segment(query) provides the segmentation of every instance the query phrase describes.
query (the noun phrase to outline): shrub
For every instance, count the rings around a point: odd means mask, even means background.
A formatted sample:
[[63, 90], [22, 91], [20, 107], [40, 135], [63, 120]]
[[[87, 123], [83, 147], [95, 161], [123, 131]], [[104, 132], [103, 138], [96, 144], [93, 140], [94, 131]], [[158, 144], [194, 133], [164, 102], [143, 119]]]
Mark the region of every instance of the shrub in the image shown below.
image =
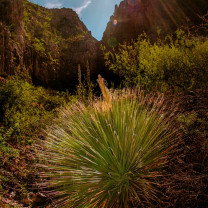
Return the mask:
[[34, 141], [31, 140], [38, 135], [41, 129], [46, 125], [47, 121], [50, 121], [54, 116], [54, 110], [65, 103], [65, 98], [57, 93], [50, 92], [41, 87], [36, 87], [25, 81], [18, 78], [10, 78], [0, 89], [0, 122], [4, 126], [5, 130], [10, 132], [10, 138], [12, 138], [13, 142], [29, 144]]
[[[2, 191], [2, 196], [4, 199], [15, 199], [24, 204], [24, 206], [29, 206], [30, 200], [28, 202], [29, 192], [34, 191], [32, 185], [38, 177], [39, 168], [34, 168], [34, 164], [39, 160], [35, 145], [34, 145], [39, 138], [43, 139], [45, 135], [42, 130], [56, 117], [58, 108], [65, 105], [69, 101], [69, 97], [68, 93], [63, 93], [47, 90], [41, 87], [36, 87], [28, 82], [17, 77], [11, 77], [0, 86], [0, 192]], [[1, 196], [0, 198], [0, 208], [1, 206]], [[9, 204], [9, 200], [5, 200], [7, 201]], [[2, 206], [5, 207], [4, 203]]]
[[173, 146], [174, 132], [174, 128], [170, 128], [171, 124], [171, 119], [163, 110], [163, 96], [144, 96], [140, 90], [138, 94], [135, 92], [125, 91], [121, 93], [114, 93], [109, 101], [99, 101], [94, 103], [93, 107], [86, 107], [80, 104], [70, 106], [63, 111], [60, 116], [55, 125], [49, 128], [48, 138], [46, 140], [45, 148], [41, 153], [41, 157], [45, 159], [45, 166], [49, 169], [43, 175], [50, 178], [46, 186], [53, 189], [55, 194], [58, 199], [57, 204], [61, 207], [130, 207], [150, 205], [159, 201], [158, 196], [160, 192], [157, 188], [157, 178], [162, 175], [162, 169], [166, 164], [169, 152]]
[[131, 43], [126, 43], [119, 46], [118, 51], [105, 52], [105, 59], [106, 65], [123, 79], [124, 87], [137, 85], [145, 87], [144, 88], [149, 90], [154, 89], [164, 90], [171, 89], [179, 89], [186, 90], [200, 88], [208, 88], [208, 68], [206, 62], [208, 54], [208, 41], [199, 38], [193, 37], [180, 30], [175, 33], [175, 38], [169, 36], [164, 40], [158, 39], [157, 43], [152, 44], [146, 35], [139, 36], [138, 40]]

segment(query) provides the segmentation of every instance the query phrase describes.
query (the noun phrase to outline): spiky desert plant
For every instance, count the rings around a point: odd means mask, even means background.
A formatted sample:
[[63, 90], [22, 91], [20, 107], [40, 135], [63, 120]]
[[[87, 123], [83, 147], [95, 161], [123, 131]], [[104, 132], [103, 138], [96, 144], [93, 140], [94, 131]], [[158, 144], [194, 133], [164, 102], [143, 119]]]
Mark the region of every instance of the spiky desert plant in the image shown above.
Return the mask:
[[168, 155], [173, 144], [174, 136], [174, 130], [170, 128], [171, 120], [164, 112], [163, 96], [146, 96], [141, 92], [124, 91], [119, 93], [115, 93], [111, 95], [110, 103], [101, 100], [96, 102], [93, 107], [86, 107], [80, 104], [70, 106], [62, 111], [59, 121], [54, 126], [49, 129], [48, 137], [45, 144], [46, 148], [41, 154], [46, 161], [45, 163], [48, 170], [44, 175], [50, 178], [46, 185], [54, 190], [55, 195], [59, 198], [56, 207], [98, 207], [120, 208], [135, 207], [139, 206], [144, 207], [148, 204], [159, 202], [158, 196], [159, 190], [156, 189], [157, 178], [161, 176], [163, 167], [167, 162]]

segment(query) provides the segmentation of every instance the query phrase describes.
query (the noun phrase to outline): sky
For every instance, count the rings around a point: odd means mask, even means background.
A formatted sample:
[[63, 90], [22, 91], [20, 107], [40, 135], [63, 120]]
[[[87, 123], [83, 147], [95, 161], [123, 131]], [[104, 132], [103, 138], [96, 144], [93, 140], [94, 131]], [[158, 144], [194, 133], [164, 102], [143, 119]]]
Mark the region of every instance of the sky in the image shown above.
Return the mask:
[[101, 40], [102, 38], [103, 33], [106, 28], [106, 27], [111, 15], [113, 15], [115, 6], [116, 4], [119, 5], [119, 3], [123, 0], [29, 0], [32, 2], [48, 8], [60, 8], [64, 7], [67, 8], [71, 8], [75, 11], [76, 11], [79, 16], [81, 20], [92, 33], [93, 37], [94, 37], [98, 40]]

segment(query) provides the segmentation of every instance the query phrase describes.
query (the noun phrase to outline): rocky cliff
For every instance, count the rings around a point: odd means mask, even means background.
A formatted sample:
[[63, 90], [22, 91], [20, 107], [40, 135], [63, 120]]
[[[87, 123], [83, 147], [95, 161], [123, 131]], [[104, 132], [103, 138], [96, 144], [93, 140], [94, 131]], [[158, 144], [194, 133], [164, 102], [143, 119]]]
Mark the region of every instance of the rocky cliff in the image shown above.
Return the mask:
[[58, 89], [71, 89], [75, 87], [78, 81], [77, 74], [78, 64], [81, 64], [82, 74], [86, 73], [86, 63], [89, 62], [92, 77], [96, 72], [91, 69], [96, 69], [97, 59], [97, 52], [99, 45], [97, 40], [92, 37], [91, 32], [87, 30], [86, 26], [81, 22], [77, 14], [72, 9], [47, 9], [31, 3], [26, 0], [0, 0], [0, 58], [1, 62], [0, 67], [0, 76], [13, 73], [17, 68], [20, 70], [27, 69], [34, 83]]
[[164, 35], [170, 33], [174, 31], [179, 27], [183, 26], [187, 26], [191, 27], [200, 23], [201, 21], [200, 16], [205, 14], [208, 10], [208, 4], [207, 0], [123, 0], [118, 7], [116, 4], [114, 15], [111, 17], [103, 36], [102, 42], [110, 46], [114, 46], [119, 43], [133, 39], [137, 38], [139, 34], [145, 32], [150, 36], [152, 40], [156, 39], [158, 31], [160, 31], [160, 35]]
[[[86, 66], [88, 60], [91, 76], [97, 77], [97, 58], [99, 47], [99, 43], [96, 39], [92, 37], [91, 32], [87, 30], [86, 26], [79, 20], [78, 16], [75, 12], [70, 9], [57, 9], [52, 11], [52, 28], [56, 29], [58, 33], [62, 38], [61, 44], [63, 44], [60, 51], [60, 59], [61, 69], [58, 76], [62, 83], [60, 84], [66, 87], [68, 86], [69, 80], [72, 80], [71, 85], [77, 84], [78, 78], [78, 64], [82, 65], [81, 66], [82, 74], [86, 74]], [[65, 79], [62, 78], [65, 77]]]
[[3, 75], [14, 72], [15, 68], [24, 66], [23, 65], [23, 59], [24, 43], [24, 39], [23, 16], [23, 1], [21, 0], [0, 0], [0, 75]]

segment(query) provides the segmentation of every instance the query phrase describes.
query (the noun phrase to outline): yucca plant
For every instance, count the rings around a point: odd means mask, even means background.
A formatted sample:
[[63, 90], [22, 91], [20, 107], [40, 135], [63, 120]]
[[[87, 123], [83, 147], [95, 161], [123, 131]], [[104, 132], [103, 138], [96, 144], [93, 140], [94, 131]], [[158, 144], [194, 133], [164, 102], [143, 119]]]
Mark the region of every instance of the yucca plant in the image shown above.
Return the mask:
[[168, 155], [173, 145], [174, 129], [170, 130], [170, 123], [171, 119], [164, 113], [162, 96], [144, 96], [142, 91], [136, 92], [126, 90], [119, 93], [112, 93], [108, 102], [102, 100], [95, 102], [93, 107], [86, 107], [80, 104], [70, 106], [62, 111], [59, 121], [54, 126], [50, 128], [44, 151], [41, 153], [48, 170], [44, 175], [50, 178], [46, 185], [54, 190], [55, 195], [59, 198], [56, 205], [58, 207], [88, 207], [107, 207], [111, 208], [128, 207], [143, 207], [149, 204], [159, 202], [158, 195], [159, 191], [156, 187], [157, 178], [161, 176], [163, 168], [167, 161]]

